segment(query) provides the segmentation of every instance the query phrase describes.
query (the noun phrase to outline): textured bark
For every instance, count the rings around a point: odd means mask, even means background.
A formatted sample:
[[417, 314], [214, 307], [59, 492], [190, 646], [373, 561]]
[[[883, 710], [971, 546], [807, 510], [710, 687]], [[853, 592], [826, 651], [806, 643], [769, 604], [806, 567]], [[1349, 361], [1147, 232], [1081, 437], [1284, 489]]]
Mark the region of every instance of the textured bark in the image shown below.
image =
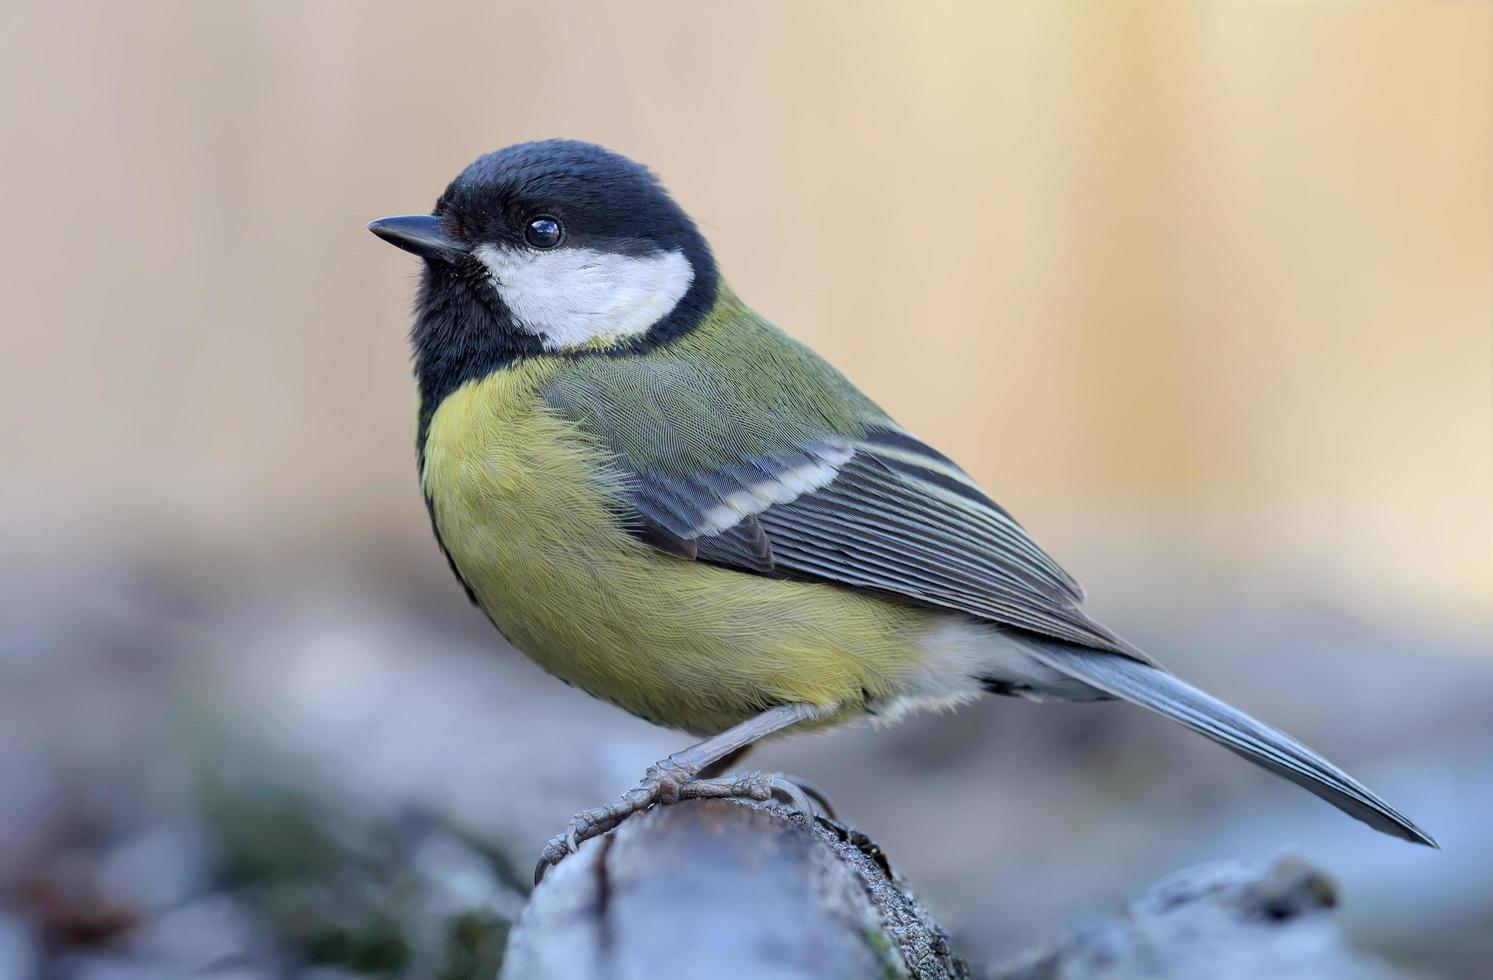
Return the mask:
[[970, 975], [950, 950], [943, 932], [912, 895], [895, 880], [878, 848], [862, 835], [823, 819], [809, 832], [798, 817], [775, 805], [728, 801], [697, 801], [652, 809], [586, 846], [553, 869], [534, 893], [512, 932], [501, 976], [506, 980], [592, 977], [623, 980], [664, 976], [844, 980], [884, 977], [963, 978]]
[[[639, 980], [663, 976], [792, 980], [843, 980], [900, 977], [937, 980], [972, 976], [950, 949], [943, 930], [892, 873], [883, 854], [864, 835], [822, 818], [810, 832], [796, 815], [776, 805], [733, 801], [697, 801], [650, 809], [566, 859], [537, 888], [512, 931], [501, 980]], [[1330, 878], [1299, 859], [1285, 856], [1267, 867], [1231, 862], [1188, 869], [1163, 881], [1112, 915], [986, 974], [994, 980], [1288, 980], [1395, 980], [1406, 975], [1350, 946], [1335, 920], [1336, 890]]]

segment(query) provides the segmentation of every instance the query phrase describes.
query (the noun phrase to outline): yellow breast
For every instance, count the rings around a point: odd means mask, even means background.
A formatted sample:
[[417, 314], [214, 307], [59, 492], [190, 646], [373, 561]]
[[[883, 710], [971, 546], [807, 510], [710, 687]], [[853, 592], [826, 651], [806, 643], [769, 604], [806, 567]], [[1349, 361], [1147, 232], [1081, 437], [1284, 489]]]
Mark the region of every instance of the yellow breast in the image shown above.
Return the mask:
[[844, 713], [860, 711], [866, 700], [887, 697], [919, 659], [918, 638], [931, 627], [929, 613], [829, 585], [771, 579], [667, 556], [628, 535], [616, 516], [625, 478], [609, 467], [605, 450], [543, 403], [541, 391], [559, 363], [534, 358], [457, 389], [436, 408], [428, 430], [422, 479], [442, 542], [485, 611], [512, 642], [549, 672], [649, 720], [698, 733], [716, 732], [774, 704], [792, 701], [841, 705]]

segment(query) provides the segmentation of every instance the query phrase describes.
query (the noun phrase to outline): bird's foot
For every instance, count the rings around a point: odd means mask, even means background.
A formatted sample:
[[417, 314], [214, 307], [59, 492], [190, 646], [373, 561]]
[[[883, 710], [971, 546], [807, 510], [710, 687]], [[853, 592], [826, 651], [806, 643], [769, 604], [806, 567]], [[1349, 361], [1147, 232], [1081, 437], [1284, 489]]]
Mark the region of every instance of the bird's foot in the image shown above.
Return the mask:
[[798, 789], [811, 800], [814, 805], [814, 811], [809, 811], [808, 816], [812, 817], [817, 814], [821, 814], [833, 820], [837, 817], [835, 808], [825, 793], [818, 785], [797, 775], [782, 773], [777, 773], [779, 777]]
[[545, 847], [535, 868], [534, 881], [537, 886], [548, 868], [557, 864], [586, 841], [611, 831], [629, 817], [654, 805], [667, 805], [689, 799], [750, 799], [764, 802], [778, 796], [811, 822], [817, 814], [810, 796], [824, 800], [816, 788], [807, 792], [793, 781], [777, 773], [753, 771], [707, 779], [695, 779], [687, 768], [669, 759], [649, 767], [640, 783], [612, 802], [580, 812], [572, 818], [566, 832], [553, 838]]

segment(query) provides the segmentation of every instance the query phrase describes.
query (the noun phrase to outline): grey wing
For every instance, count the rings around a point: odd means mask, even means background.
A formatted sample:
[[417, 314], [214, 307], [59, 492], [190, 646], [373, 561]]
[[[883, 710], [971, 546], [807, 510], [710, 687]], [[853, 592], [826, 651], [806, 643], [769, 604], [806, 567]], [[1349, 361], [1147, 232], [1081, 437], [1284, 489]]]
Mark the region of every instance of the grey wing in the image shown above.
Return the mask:
[[760, 574], [813, 579], [876, 592], [1148, 661], [1148, 657], [1082, 612], [1083, 591], [1014, 520], [949, 459], [902, 430], [884, 426], [856, 439], [830, 435], [687, 477], [669, 476], [639, 468], [631, 472], [632, 525], [640, 538], [668, 553]]
[[889, 593], [1043, 635], [1138, 657], [1139, 652], [1082, 612], [1082, 588], [1039, 547], [1026, 531], [948, 459], [899, 429], [872, 430], [828, 485], [759, 516], [778, 565], [800, 574]]

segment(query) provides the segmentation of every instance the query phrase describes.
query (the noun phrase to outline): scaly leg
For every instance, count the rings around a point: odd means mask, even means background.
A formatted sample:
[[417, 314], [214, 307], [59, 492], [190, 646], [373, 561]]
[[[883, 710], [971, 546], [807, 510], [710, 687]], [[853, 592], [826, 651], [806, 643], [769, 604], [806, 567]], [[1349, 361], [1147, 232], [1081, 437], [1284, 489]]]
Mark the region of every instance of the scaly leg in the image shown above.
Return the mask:
[[536, 885], [548, 867], [556, 864], [583, 842], [611, 830], [628, 817], [655, 804], [666, 805], [688, 798], [746, 797], [765, 800], [778, 790], [811, 817], [813, 809], [799, 788], [772, 774], [750, 773], [741, 776], [705, 781], [696, 781], [702, 770], [728, 757], [736, 758], [755, 742], [785, 728], [821, 715], [825, 710], [812, 705], [797, 703], [774, 707], [723, 732], [673, 754], [648, 768], [642, 781], [613, 802], [581, 812], [571, 820], [567, 833], [552, 839], [544, 849], [535, 870]]

